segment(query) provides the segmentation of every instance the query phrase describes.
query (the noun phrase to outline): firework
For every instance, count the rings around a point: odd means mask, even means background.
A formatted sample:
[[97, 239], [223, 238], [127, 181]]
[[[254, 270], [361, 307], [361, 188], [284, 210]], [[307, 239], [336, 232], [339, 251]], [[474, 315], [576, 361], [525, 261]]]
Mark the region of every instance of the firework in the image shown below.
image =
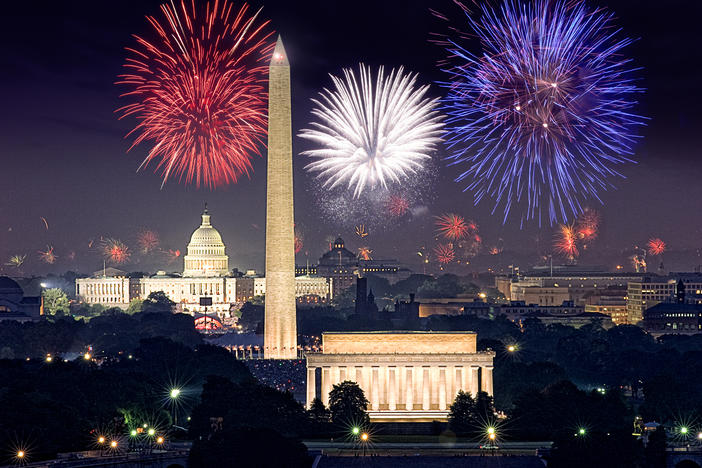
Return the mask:
[[226, 0], [207, 3], [204, 11], [196, 11], [195, 2], [162, 4], [163, 21], [147, 17], [155, 32], [153, 41], [137, 36], [137, 47], [127, 49], [130, 54], [125, 63], [126, 71], [117, 83], [130, 88], [123, 96], [133, 101], [118, 110], [122, 117], [135, 117], [139, 122], [130, 134], [136, 135], [131, 148], [147, 141], [153, 145], [140, 167], [145, 167], [153, 162], [163, 178], [163, 184], [171, 177], [211, 188], [235, 182], [242, 175], [249, 175], [252, 168], [251, 159], [265, 142], [267, 119], [267, 62], [272, 49], [271, 32], [266, 32], [268, 22], [258, 20], [259, 11], [252, 15], [246, 3], [237, 9]]
[[407, 199], [399, 195], [393, 195], [388, 198], [387, 206], [389, 213], [396, 217], [400, 217], [407, 213], [409, 207], [409, 203]]
[[366, 238], [369, 234], [366, 230], [365, 226], [364, 224], [360, 224], [356, 226], [355, 227], [355, 234], [361, 238]]
[[600, 217], [598, 212], [590, 208], [585, 208], [581, 214], [577, 218], [576, 225], [576, 230], [578, 238], [585, 241], [589, 241], [593, 240], [597, 237], [600, 220]]
[[9, 260], [5, 264], [5, 265], [17, 268], [21, 267], [24, 262], [26, 261], [27, 255], [25, 254], [17, 254], [19, 255], [15, 255], [11, 256]]
[[42, 221], [46, 230], [49, 230], [49, 225], [46, 219], [47, 218], [41, 217], [40, 218]]
[[130, 258], [131, 254], [129, 247], [119, 240], [117, 239], [107, 238], [102, 241], [102, 252], [105, 260], [115, 264], [123, 264]]
[[304, 244], [303, 243], [303, 236], [300, 230], [296, 227], [294, 227], [294, 245], [295, 253], [299, 253], [302, 249]]
[[[505, 223], [510, 211], [520, 212], [522, 222], [534, 219], [542, 222], [542, 211], [547, 214], [550, 223], [565, 222], [580, 213], [584, 199], [600, 199], [599, 193], [611, 187], [610, 177], [622, 176], [616, 167], [630, 161], [638, 129], [646, 120], [634, 112], [637, 96], [642, 91], [635, 83], [631, 61], [622, 53], [632, 40], [617, 39], [612, 14], [602, 9], [591, 12], [584, 2], [539, 0], [528, 3], [508, 1], [498, 10], [485, 4], [477, 21], [464, 7], [471, 33], [453, 27], [453, 36], [436, 41], [446, 48], [449, 58], [442, 64], [451, 79], [440, 84], [448, 89], [446, 99], [448, 160], [464, 169], [455, 181], [466, 183], [476, 203], [491, 198], [496, 211], [502, 205]], [[483, 49], [475, 56], [461, 43], [477, 36]]]
[[572, 263], [579, 255], [579, 251], [577, 247], [576, 231], [574, 225], [560, 225], [554, 244], [554, 248], [556, 252], [565, 255]]
[[358, 250], [358, 258], [362, 260], [372, 260], [372, 256], [371, 255], [373, 251], [373, 250], [368, 247], [359, 247]]
[[434, 253], [436, 257], [440, 264], [447, 264], [451, 262], [455, 259], [455, 252], [452, 244], [450, 243], [448, 244], [440, 244], [434, 249]]
[[350, 69], [343, 69], [344, 79], [331, 75], [335, 90], [324, 89], [320, 94], [320, 98], [313, 100], [315, 107], [313, 114], [319, 121], [311, 122], [311, 128], [301, 130], [300, 136], [313, 142], [319, 147], [304, 153], [315, 160], [305, 167], [324, 181], [323, 186], [330, 188], [345, 185], [357, 199], [365, 188], [373, 189], [379, 187], [387, 189], [390, 184], [406, 181], [407, 177], [423, 169], [424, 164], [435, 150], [442, 133], [441, 117], [436, 110], [438, 100], [424, 97], [430, 86], [416, 87], [417, 74], [404, 74], [403, 68], [393, 69], [387, 77], [382, 66], [374, 79], [371, 69], [361, 64], [357, 75]]
[[159, 247], [160, 243], [160, 239], [158, 233], [152, 230], [147, 229], [140, 232], [137, 237], [137, 243], [142, 253], [147, 254], [155, 250]]
[[664, 253], [666, 249], [666, 243], [662, 239], [658, 238], [651, 238], [647, 244], [648, 248], [648, 252], [652, 255], [660, 255]]
[[46, 250], [44, 251], [40, 251], [38, 252], [39, 256], [40, 259], [44, 262], [48, 264], [54, 264], [56, 260], [58, 257], [55, 255], [53, 246], [47, 246]]
[[181, 257], [181, 254], [180, 250], [173, 250], [169, 249], [169, 250], [165, 252], [167, 256], [169, 264], [173, 263]]
[[450, 213], [435, 217], [436, 221], [437, 231], [441, 233], [445, 238], [452, 240], [459, 240], [464, 238], [468, 233], [469, 229], [463, 217], [452, 213]]

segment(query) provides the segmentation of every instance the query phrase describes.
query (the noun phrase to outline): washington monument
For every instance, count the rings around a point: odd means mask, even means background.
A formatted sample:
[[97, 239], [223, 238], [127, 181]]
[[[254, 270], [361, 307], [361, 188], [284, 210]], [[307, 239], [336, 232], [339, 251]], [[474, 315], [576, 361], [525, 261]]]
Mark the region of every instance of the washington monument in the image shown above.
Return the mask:
[[268, 156], [267, 173], [266, 261], [265, 266], [266, 287], [264, 335], [264, 357], [270, 359], [296, 359], [297, 341], [296, 320], [293, 189], [290, 68], [285, 49], [279, 35], [269, 66]]

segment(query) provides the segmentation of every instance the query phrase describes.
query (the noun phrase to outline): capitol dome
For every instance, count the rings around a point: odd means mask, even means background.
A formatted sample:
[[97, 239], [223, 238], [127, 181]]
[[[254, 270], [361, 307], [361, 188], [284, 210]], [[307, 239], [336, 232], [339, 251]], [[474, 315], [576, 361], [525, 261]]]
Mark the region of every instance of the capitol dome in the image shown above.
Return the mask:
[[187, 248], [187, 254], [184, 258], [184, 266], [183, 277], [201, 277], [224, 276], [228, 275], [229, 271], [228, 264], [228, 257], [225, 253], [225, 247], [220, 234], [210, 223], [210, 215], [206, 207], [202, 215], [202, 223], [193, 233]]

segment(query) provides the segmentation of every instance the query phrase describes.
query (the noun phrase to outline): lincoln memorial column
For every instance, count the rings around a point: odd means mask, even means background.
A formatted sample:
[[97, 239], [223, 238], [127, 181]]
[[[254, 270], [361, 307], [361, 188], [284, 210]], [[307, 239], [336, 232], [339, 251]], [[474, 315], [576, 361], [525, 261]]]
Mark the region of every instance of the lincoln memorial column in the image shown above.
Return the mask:
[[315, 397], [316, 384], [315, 379], [315, 373], [316, 367], [307, 367], [307, 388], [306, 386], [307, 394], [307, 408], [310, 409], [313, 401]]
[[456, 368], [455, 366], [455, 383], [453, 391], [452, 400], [453, 401], [457, 395], [458, 391], [463, 389], [463, 369], [465, 368], [461, 367], [457, 366]]
[[371, 396], [370, 400], [371, 404], [372, 411], [378, 411], [379, 409], [380, 398], [379, 391], [379, 366], [372, 366], [371, 383]]
[[483, 366], [482, 369], [482, 391], [486, 392], [489, 396], [493, 394], [493, 379], [492, 375], [493, 371], [493, 366]]
[[330, 367], [323, 367], [322, 372], [321, 381], [322, 401], [327, 408], [329, 404], [329, 392], [331, 391], [331, 387], [330, 380], [331, 382], [330, 371]]
[[413, 411], [413, 394], [414, 390], [413, 377], [413, 366], [406, 366], [406, 386], [405, 384], [406, 399], [405, 405], [407, 411]]
[[475, 398], [479, 391], [479, 366], [471, 366], [471, 376], [470, 381], [471, 379], [470, 391], [473, 398]]
[[430, 410], [431, 397], [430, 388], [431, 388], [430, 367], [424, 366], [422, 369], [422, 410]]
[[396, 411], [396, 398], [397, 386], [396, 371], [396, 367], [388, 367], [388, 386], [387, 384], [388, 392], [388, 411]]
[[331, 373], [330, 371], [331, 379], [331, 385], [337, 384], [340, 382], [339, 377], [339, 366], [331, 366]]
[[363, 367], [361, 366], [356, 366], [355, 369], [355, 381], [360, 388], [364, 389], [364, 393], [365, 392], [365, 388], [363, 382]]
[[443, 367], [439, 367], [439, 385], [438, 398], [439, 410], [444, 411], [446, 410], [446, 390], [447, 386], [446, 377], [446, 366], [441, 366]]
[[346, 377], [347, 370], [346, 366], [343, 366], [339, 367], [339, 383], [347, 380], [347, 375]]

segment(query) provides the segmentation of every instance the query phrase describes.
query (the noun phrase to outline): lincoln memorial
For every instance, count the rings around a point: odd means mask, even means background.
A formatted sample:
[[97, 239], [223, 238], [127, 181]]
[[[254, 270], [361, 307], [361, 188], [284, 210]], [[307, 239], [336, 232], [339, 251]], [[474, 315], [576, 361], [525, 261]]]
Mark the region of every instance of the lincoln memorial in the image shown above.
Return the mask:
[[437, 332], [407, 331], [403, 332], [327, 332], [322, 335], [322, 353], [307, 353], [307, 407], [317, 395], [317, 374], [321, 380], [321, 400], [327, 406], [329, 402], [329, 393], [333, 385], [347, 380], [356, 382], [363, 390], [370, 403], [367, 413], [373, 422], [446, 420], [449, 407], [460, 389], [474, 396], [481, 390], [493, 395], [492, 375], [494, 351], [476, 352], [477, 336], [475, 332]]

